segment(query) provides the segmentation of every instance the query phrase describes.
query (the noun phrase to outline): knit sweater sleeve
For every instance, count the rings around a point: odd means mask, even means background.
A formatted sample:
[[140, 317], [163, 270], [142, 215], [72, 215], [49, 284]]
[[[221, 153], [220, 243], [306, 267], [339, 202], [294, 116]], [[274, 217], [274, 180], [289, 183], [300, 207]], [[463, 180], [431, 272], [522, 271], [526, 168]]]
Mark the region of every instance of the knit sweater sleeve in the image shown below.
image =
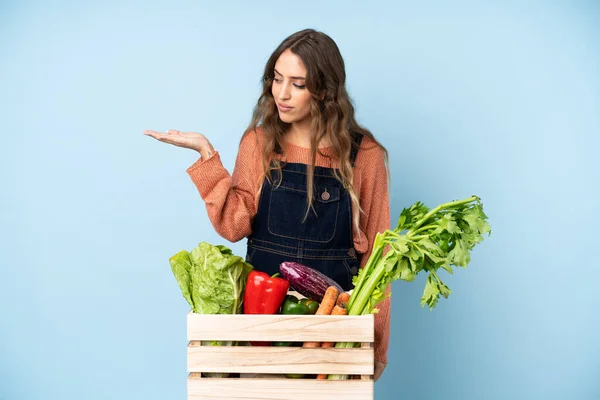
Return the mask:
[[236, 242], [251, 234], [251, 225], [256, 212], [256, 198], [259, 188], [259, 173], [260, 151], [256, 133], [247, 133], [242, 140], [236, 159], [234, 170], [231, 176], [222, 163], [218, 152], [214, 153], [211, 157], [205, 160], [200, 159], [187, 169], [187, 172], [205, 203], [209, 219], [218, 234], [231, 242]]
[[[375, 237], [378, 232], [383, 232], [390, 228], [390, 209], [387, 176], [383, 150], [373, 142], [368, 140], [364, 149], [362, 145], [357, 157], [357, 167], [360, 163], [361, 182], [360, 193], [360, 200], [362, 211], [360, 219], [361, 231], [365, 232], [368, 245], [368, 249], [363, 255], [361, 261], [361, 269], [365, 265], [373, 249]], [[380, 310], [375, 316], [375, 341], [374, 345], [375, 359], [387, 365], [387, 357], [390, 335], [390, 313], [391, 299], [388, 297], [376, 307]], [[391, 295], [390, 288], [387, 293]]]

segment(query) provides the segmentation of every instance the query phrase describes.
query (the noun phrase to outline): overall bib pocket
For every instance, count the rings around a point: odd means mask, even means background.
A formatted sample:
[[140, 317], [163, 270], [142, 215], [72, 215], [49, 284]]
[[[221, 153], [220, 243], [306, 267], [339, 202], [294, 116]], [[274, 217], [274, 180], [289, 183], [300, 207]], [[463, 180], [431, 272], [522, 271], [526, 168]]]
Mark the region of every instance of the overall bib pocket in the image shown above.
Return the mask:
[[335, 237], [339, 211], [340, 195], [340, 186], [322, 184], [315, 187], [312, 207], [304, 222], [307, 206], [307, 193], [306, 186], [292, 182], [285, 182], [278, 186], [273, 186], [270, 195], [268, 213], [268, 231], [273, 235], [293, 239], [324, 243], [331, 241]]

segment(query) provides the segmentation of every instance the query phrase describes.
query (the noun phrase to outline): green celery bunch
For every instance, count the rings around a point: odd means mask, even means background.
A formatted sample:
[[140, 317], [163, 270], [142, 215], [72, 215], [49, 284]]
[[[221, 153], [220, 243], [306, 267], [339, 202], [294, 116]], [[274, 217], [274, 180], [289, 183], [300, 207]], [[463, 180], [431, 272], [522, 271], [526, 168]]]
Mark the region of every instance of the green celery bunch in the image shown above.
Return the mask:
[[[378, 233], [375, 239], [372, 252], [364, 267], [354, 279], [354, 287], [347, 307], [348, 315], [362, 315], [377, 312], [376, 306], [389, 295], [387, 290], [392, 281], [399, 279], [411, 282], [424, 270], [428, 275], [421, 301], [422, 308], [426, 305], [432, 310], [442, 295], [446, 299], [452, 292], [442, 281], [438, 274], [439, 267], [453, 275], [453, 267], [466, 267], [470, 261], [470, 252], [476, 244], [483, 242], [483, 234], [491, 235], [491, 228], [487, 221], [480, 198], [476, 196], [441, 204], [431, 210], [419, 201], [402, 211], [396, 229]], [[336, 343], [336, 348], [354, 348], [355, 343], [342, 343]], [[337, 375], [330, 375], [327, 379], [343, 379], [348, 377]]]

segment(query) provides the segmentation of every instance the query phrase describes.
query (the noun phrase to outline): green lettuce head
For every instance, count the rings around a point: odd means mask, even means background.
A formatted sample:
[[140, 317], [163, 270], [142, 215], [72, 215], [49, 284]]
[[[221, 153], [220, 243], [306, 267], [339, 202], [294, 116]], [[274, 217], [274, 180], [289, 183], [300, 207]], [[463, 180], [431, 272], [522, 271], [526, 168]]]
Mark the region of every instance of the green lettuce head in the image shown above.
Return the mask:
[[207, 314], [240, 314], [242, 310], [242, 304], [245, 287], [248, 275], [253, 268], [240, 257], [234, 255], [230, 249], [222, 245], [215, 246], [202, 241], [191, 253], [185, 250], [181, 251], [170, 258], [170, 264], [183, 296], [190, 305], [194, 313]]

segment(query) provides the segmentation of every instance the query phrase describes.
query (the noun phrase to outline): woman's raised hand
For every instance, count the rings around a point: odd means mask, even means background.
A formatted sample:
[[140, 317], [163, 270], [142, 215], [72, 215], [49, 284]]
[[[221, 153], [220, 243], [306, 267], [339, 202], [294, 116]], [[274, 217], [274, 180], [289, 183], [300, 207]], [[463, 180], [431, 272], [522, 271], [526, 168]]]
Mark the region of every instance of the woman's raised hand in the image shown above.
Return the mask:
[[181, 131], [171, 129], [165, 133], [149, 130], [145, 130], [143, 133], [148, 136], [150, 136], [162, 142], [168, 143], [173, 145], [198, 151], [201, 155], [203, 159], [207, 159], [214, 153], [214, 149], [206, 137], [202, 134], [194, 132], [179, 132]]

